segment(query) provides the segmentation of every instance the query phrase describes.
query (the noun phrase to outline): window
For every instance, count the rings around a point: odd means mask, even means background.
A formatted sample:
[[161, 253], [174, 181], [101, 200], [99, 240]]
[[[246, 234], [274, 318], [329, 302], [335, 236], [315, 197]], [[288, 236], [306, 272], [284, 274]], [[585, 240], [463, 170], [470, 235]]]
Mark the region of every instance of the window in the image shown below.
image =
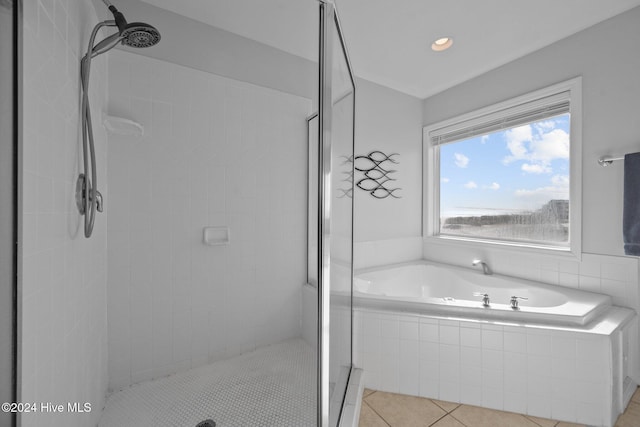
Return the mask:
[[552, 87], [425, 128], [427, 184], [427, 233], [436, 237], [489, 243], [539, 247], [565, 251], [578, 249], [580, 237], [580, 180], [579, 105], [579, 78]]

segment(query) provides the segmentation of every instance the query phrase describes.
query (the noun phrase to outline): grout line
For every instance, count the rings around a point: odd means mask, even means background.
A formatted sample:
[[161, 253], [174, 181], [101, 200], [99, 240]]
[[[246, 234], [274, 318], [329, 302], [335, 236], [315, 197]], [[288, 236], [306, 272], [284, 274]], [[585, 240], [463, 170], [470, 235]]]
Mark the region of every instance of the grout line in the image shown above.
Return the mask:
[[[450, 415], [450, 413], [446, 413], [444, 415], [431, 424], [430, 423], [430, 427], [434, 426], [436, 424], [442, 420], [443, 419]], [[467, 427], [465, 424], [455, 418], [454, 419], [464, 426]], [[444, 411], [446, 412], [446, 410]]]
[[[538, 426], [542, 427], [542, 425], [538, 423], [534, 420], [529, 417], [528, 415], [522, 414], [528, 421], [530, 421]], [[555, 421], [555, 420], [550, 419], [548, 420], [554, 422], [553, 427], [557, 426], [559, 423], [559, 421]]]
[[[366, 402], [362, 402], [365, 404], [384, 422], [387, 426], [392, 427], [386, 419], [381, 415], [370, 405]], [[373, 394], [372, 392], [371, 394]]]
[[455, 411], [463, 406], [463, 404], [460, 404], [460, 405], [449, 413], [449, 415], [461, 424], [465, 426], [466, 427], [466, 424], [456, 417], [455, 417], [454, 413]]
[[373, 395], [373, 394], [377, 393], [377, 390], [373, 390], [372, 392], [365, 396], [363, 396], [363, 400], [368, 398], [368, 397]]
[[[447, 402], [450, 403], [457, 405], [456, 407], [451, 410], [447, 410], [447, 409], [441, 406], [432, 399], [427, 398], [429, 401], [438, 407], [443, 410], [448, 414], [452, 412], [462, 405], [461, 403], [451, 402]], [[445, 402], [447, 401], [443, 401], [441, 402]]]

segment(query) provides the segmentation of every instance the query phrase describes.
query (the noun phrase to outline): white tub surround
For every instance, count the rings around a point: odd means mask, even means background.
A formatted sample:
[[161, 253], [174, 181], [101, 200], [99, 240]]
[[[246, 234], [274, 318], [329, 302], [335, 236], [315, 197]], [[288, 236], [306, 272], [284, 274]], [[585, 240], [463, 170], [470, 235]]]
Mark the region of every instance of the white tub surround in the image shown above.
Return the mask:
[[[436, 304], [428, 300], [442, 297], [432, 290], [433, 294], [416, 297], [419, 301], [405, 302], [396, 295], [382, 296], [356, 292], [354, 323], [354, 365], [365, 370], [365, 387], [381, 390], [457, 402], [571, 422], [599, 426], [612, 426], [626, 405], [635, 384], [631, 377], [637, 358], [637, 317], [633, 310], [609, 305], [606, 298], [594, 298], [604, 304], [604, 311], [583, 325], [555, 324], [543, 314], [541, 321], [535, 323], [527, 319], [481, 317], [477, 313], [498, 312], [513, 315], [517, 312], [492, 308], [466, 309], [447, 313], [440, 310], [453, 306], [447, 302]], [[522, 302], [518, 314], [526, 313], [524, 302], [536, 302], [536, 295], [548, 290], [549, 304], [539, 301], [535, 304], [540, 308], [566, 305], [565, 299], [553, 293], [564, 288], [554, 287], [550, 290], [533, 282], [525, 282], [532, 286], [519, 289], [531, 291], [532, 300]], [[380, 269], [356, 272], [356, 285], [376, 290], [371, 276], [402, 276], [395, 266], [384, 272]], [[477, 285], [492, 286], [490, 291], [499, 296], [500, 281], [508, 279], [498, 275], [488, 276], [469, 270], [478, 280]], [[453, 276], [468, 277], [462, 272], [452, 269], [448, 272], [439, 271], [448, 294], [458, 289], [459, 282], [450, 281]], [[384, 293], [383, 281], [379, 279], [377, 291]], [[569, 293], [571, 297], [587, 297]], [[460, 294], [451, 294], [456, 301]]]

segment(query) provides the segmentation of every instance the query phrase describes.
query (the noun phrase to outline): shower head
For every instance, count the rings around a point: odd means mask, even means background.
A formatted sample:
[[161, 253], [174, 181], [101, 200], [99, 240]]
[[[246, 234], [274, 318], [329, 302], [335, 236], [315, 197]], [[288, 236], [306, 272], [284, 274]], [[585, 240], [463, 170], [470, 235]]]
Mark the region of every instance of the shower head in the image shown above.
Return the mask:
[[149, 24], [140, 22], [128, 23], [123, 15], [112, 5], [106, 0], [102, 0], [109, 6], [109, 10], [113, 13], [115, 19], [112, 21], [104, 21], [98, 24], [94, 30], [94, 34], [100, 28], [104, 26], [113, 26], [118, 28], [118, 32], [112, 34], [90, 48], [91, 57], [97, 56], [110, 50], [119, 43], [132, 47], [139, 48], [151, 47], [159, 42], [161, 37], [159, 32], [156, 28]]
[[128, 46], [138, 48], [144, 48], [153, 46], [159, 42], [161, 37], [159, 31], [154, 27], [148, 24], [140, 22], [135, 22], [126, 25], [123, 31], [120, 32], [120, 37], [122, 37], [122, 43]]

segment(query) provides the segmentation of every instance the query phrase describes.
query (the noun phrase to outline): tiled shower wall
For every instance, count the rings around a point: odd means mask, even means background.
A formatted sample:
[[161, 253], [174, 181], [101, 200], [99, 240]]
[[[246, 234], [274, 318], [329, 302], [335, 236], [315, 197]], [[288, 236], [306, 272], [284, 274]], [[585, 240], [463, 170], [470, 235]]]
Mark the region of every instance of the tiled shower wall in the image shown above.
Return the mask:
[[[83, 414], [28, 413], [22, 415], [22, 426], [79, 426], [96, 425], [101, 412], [107, 387], [106, 258], [106, 213], [98, 214], [93, 237], [84, 239], [82, 219], [75, 206], [74, 191], [82, 155], [79, 116], [80, 83], [79, 64], [92, 28], [98, 21], [94, 7], [90, 1], [24, 0], [23, 61], [23, 123], [21, 249], [21, 292], [20, 299], [21, 331], [20, 388], [18, 398], [20, 402], [48, 402], [65, 405], [69, 402], [91, 402], [92, 412]], [[91, 104], [97, 118], [106, 104], [106, 57], [99, 57], [93, 61], [90, 91]], [[106, 136], [101, 126], [95, 126], [99, 185], [101, 191], [106, 192]]]
[[[301, 287], [306, 277], [306, 175], [307, 164], [306, 117], [310, 114], [311, 100], [122, 51], [113, 51], [109, 58], [109, 115], [135, 120], [144, 126], [144, 136], [109, 135], [109, 191], [104, 203], [109, 207], [108, 246], [109, 387], [115, 389], [234, 355], [301, 334]], [[202, 233], [205, 226], [230, 226], [230, 245], [204, 246]]]

